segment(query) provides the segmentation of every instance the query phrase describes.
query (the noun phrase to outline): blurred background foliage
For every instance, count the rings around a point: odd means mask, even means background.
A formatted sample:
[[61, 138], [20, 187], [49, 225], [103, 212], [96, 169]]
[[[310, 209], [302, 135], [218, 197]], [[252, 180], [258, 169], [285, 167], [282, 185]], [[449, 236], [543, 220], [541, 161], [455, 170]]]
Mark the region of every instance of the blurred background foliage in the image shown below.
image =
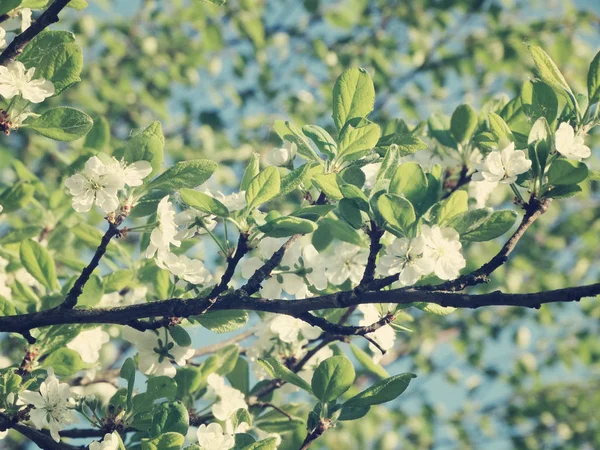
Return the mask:
[[[119, 148], [129, 135], [160, 119], [166, 136], [166, 153], [172, 161], [206, 157], [221, 162], [218, 182], [225, 188], [236, 185], [236, 176], [254, 150], [262, 153], [281, 143], [270, 127], [274, 119], [289, 119], [300, 125], [312, 123], [332, 130], [331, 89], [336, 77], [346, 68], [357, 65], [367, 68], [375, 83], [377, 98], [373, 120], [381, 124], [401, 118], [412, 128], [426, 122], [432, 112], [449, 115], [459, 103], [469, 103], [478, 111], [492, 98], [502, 103], [518, 94], [523, 83], [532, 77], [533, 65], [525, 44], [540, 45], [553, 57], [576, 92], [584, 92], [587, 67], [600, 46], [600, 4], [595, 0], [485, 0], [230, 0], [221, 8], [198, 0], [144, 1], [93, 0], [84, 11], [66, 10], [56, 28], [73, 30], [86, 58], [81, 82], [47, 104], [79, 107], [97, 120], [93, 133], [102, 150], [111, 152]], [[456, 312], [448, 317], [420, 314], [410, 325], [413, 332], [399, 334], [396, 348], [383, 358], [388, 372], [412, 371], [420, 375], [397, 404], [373, 409], [367, 417], [326, 433], [313, 447], [335, 449], [595, 449], [600, 448], [600, 340], [600, 304], [591, 300], [581, 304], [544, 306], [538, 311], [503, 308]], [[479, 290], [532, 291], [576, 285], [599, 280], [600, 200], [598, 181], [586, 184], [584, 195], [556, 203], [528, 233], [508, 263], [494, 274], [492, 283]], [[4, 185], [16, 176], [10, 164], [18, 158], [43, 181], [48, 194], [58, 190], [62, 173], [80, 155], [87, 155], [86, 139], [70, 144], [56, 143], [22, 130], [0, 140], [0, 167]], [[468, 251], [471, 268], [479, 265], [498, 249], [502, 242], [491, 242]], [[493, 204], [511, 203], [507, 192], [493, 194]], [[596, 153], [589, 165], [598, 168], [598, 136], [589, 140]], [[444, 150], [431, 139], [429, 156]], [[52, 219], [40, 211], [38, 219], [42, 225]], [[57, 237], [61, 228], [52, 227]]]

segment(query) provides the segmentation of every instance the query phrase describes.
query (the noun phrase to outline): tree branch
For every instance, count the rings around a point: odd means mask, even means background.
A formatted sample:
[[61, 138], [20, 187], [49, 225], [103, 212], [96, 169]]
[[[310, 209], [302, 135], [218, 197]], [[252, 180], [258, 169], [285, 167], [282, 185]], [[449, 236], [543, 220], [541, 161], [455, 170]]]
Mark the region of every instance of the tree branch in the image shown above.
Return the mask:
[[[439, 291], [434, 285], [429, 291], [419, 287], [409, 287], [377, 292], [363, 292], [347, 291], [299, 300], [277, 299], [272, 300], [245, 296], [238, 293], [227, 294], [220, 297], [213, 303], [208, 299], [173, 299], [112, 308], [76, 309], [64, 310], [59, 307], [35, 313], [0, 317], [0, 332], [10, 332], [23, 333], [36, 328], [53, 325], [79, 323], [128, 325], [132, 320], [153, 317], [187, 317], [200, 314], [208, 305], [212, 304], [211, 310], [237, 310], [258, 311], [285, 314], [295, 317], [299, 317], [310, 311], [341, 308], [364, 304], [389, 303], [406, 305], [417, 302], [425, 302], [458, 308], [477, 308], [487, 306], [513, 306], [537, 308], [546, 303], [578, 301], [583, 298], [600, 295], [600, 282], [590, 285], [523, 294], [508, 294], [497, 291], [485, 294], [470, 295], [458, 292]], [[320, 318], [309, 318], [315, 325], [320, 326]]]
[[250, 250], [248, 246], [248, 236], [244, 233], [240, 233], [236, 250], [233, 256], [228, 257], [228, 264], [219, 284], [215, 286], [209, 295], [209, 299], [213, 300], [228, 289], [228, 286], [233, 276], [238, 263]]
[[55, 0], [46, 10], [31, 26], [14, 38], [12, 42], [8, 46], [0, 55], [0, 65], [5, 66], [21, 54], [23, 50], [27, 45], [33, 39], [46, 28], [59, 20], [58, 14], [66, 7], [70, 0]]
[[97, 267], [101, 259], [105, 253], [112, 238], [119, 235], [120, 233], [117, 227], [114, 223], [109, 222], [109, 227], [108, 229], [102, 238], [101, 242], [88, 266], [84, 268], [82, 272], [68, 293], [60, 308], [67, 309], [72, 309], [77, 305], [77, 301], [92, 273]]
[[286, 252], [301, 235], [297, 234], [290, 237], [271, 257], [263, 266], [256, 270], [248, 281], [240, 290], [249, 296], [257, 292], [261, 287], [261, 283], [270, 276], [271, 272], [280, 264]]

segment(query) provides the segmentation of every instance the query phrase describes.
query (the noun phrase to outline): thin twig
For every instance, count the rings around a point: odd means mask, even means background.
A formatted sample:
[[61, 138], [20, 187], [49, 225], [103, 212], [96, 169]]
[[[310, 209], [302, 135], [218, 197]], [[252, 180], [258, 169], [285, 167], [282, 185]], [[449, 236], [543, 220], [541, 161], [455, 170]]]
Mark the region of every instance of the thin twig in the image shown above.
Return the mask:
[[14, 38], [12, 42], [8, 46], [0, 55], [0, 65], [5, 66], [21, 54], [28, 43], [32, 40], [46, 28], [59, 20], [58, 14], [66, 7], [70, 0], [55, 0], [46, 10], [31, 26]]

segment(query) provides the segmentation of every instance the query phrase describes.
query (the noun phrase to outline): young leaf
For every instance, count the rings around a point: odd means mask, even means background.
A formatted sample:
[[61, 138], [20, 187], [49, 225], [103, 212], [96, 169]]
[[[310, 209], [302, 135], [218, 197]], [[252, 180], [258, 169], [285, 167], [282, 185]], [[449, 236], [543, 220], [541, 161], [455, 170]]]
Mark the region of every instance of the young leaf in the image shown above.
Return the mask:
[[234, 331], [246, 325], [249, 317], [247, 311], [235, 310], [213, 311], [208, 310], [205, 314], [198, 316], [192, 316], [192, 318], [208, 329], [216, 333], [224, 333]]
[[297, 234], [309, 234], [315, 231], [318, 226], [315, 222], [297, 217], [284, 216], [273, 219], [259, 228], [266, 236], [279, 238], [291, 236]]
[[399, 164], [400, 158], [401, 158], [399, 148], [395, 143], [389, 146], [381, 165], [376, 178], [376, 181], [385, 180], [390, 180]]
[[70, 376], [84, 369], [88, 368], [88, 366], [82, 359], [79, 353], [69, 348], [63, 347], [51, 353], [43, 362], [44, 367], [52, 367], [58, 376]]
[[558, 99], [553, 89], [543, 82], [538, 82], [526, 81], [522, 87], [521, 96], [522, 107], [524, 112], [531, 121], [535, 121], [543, 117], [551, 124], [557, 116], [558, 108]]
[[58, 291], [60, 288], [56, 275], [55, 264], [47, 250], [37, 242], [30, 239], [22, 242], [20, 246], [20, 258], [21, 262], [27, 271], [31, 275], [39, 282], [51, 291]]
[[329, 199], [334, 200], [339, 200], [344, 197], [338, 185], [336, 174], [331, 173], [327, 174], [318, 174], [313, 177], [312, 182], [315, 187], [326, 194]]
[[354, 118], [364, 118], [373, 110], [375, 98], [375, 92], [373, 83], [369, 75], [365, 69], [356, 67], [352, 67], [341, 74], [336, 81], [333, 90], [333, 116], [334, 122], [339, 131], [341, 130], [348, 121]]
[[274, 378], [279, 378], [304, 390], [310, 393], [313, 392], [310, 385], [303, 379], [285, 366], [275, 358], [259, 358], [258, 361], [261, 366]]
[[150, 437], [156, 437], [167, 432], [172, 432], [179, 433], [183, 435], [187, 433], [189, 425], [189, 416], [187, 408], [179, 401], [168, 401], [158, 405], [154, 408], [150, 433]]
[[229, 213], [228, 208], [218, 200], [213, 197], [190, 188], [181, 188], [179, 191], [181, 198], [188, 206], [219, 217], [228, 217]]
[[48, 110], [29, 124], [29, 128], [33, 129], [44, 136], [56, 140], [70, 142], [85, 136], [93, 126], [93, 121], [90, 116], [76, 109], [68, 107], [57, 107]]
[[300, 129], [298, 129], [295, 125], [288, 121], [276, 120], [273, 125], [273, 129], [279, 136], [283, 140], [296, 144], [298, 153], [310, 161], [315, 161], [322, 164], [322, 161], [315, 152]]
[[267, 167], [255, 177], [252, 180], [246, 192], [246, 199], [248, 210], [251, 210], [260, 205], [270, 200], [278, 194], [280, 190], [280, 177], [278, 169], [274, 167]]
[[376, 145], [375, 150], [382, 156], [386, 153], [388, 148], [393, 145], [397, 145], [399, 152], [399, 156], [402, 157], [410, 155], [423, 150], [427, 149], [427, 145], [417, 136], [411, 133], [393, 133], [395, 134], [386, 135], [380, 138]]
[[366, 119], [351, 119], [340, 133], [339, 145], [337, 158], [340, 160], [346, 159], [352, 155], [369, 150], [375, 147], [381, 135], [380, 127]]
[[153, 169], [150, 177], [160, 170], [163, 160], [163, 156], [164, 138], [160, 122], [156, 121], [145, 129], [128, 140], [124, 150], [124, 161], [131, 163], [142, 160], [149, 161]]
[[169, 333], [177, 345], [183, 347], [187, 347], [191, 345], [191, 339], [188, 333], [184, 328], [179, 325], [175, 325], [167, 328]]
[[471, 230], [461, 235], [461, 240], [466, 241], [474, 241], [479, 242], [488, 241], [502, 235], [512, 228], [518, 215], [513, 211], [509, 210], [504, 211], [495, 211], [484, 224], [473, 230]]
[[451, 120], [450, 130], [457, 142], [464, 144], [470, 140], [474, 133], [478, 123], [477, 115], [473, 109], [467, 104], [462, 104], [456, 108], [452, 115]]
[[384, 403], [393, 400], [402, 394], [407, 388], [412, 378], [416, 378], [416, 375], [411, 373], [405, 373], [382, 380], [346, 401], [343, 406], [370, 406]]
[[53, 82], [56, 96], [73, 84], [79, 81], [83, 65], [82, 49], [76, 44], [74, 34], [66, 31], [54, 31], [44, 30], [31, 40], [18, 58], [27, 68], [35, 67], [35, 78], [43, 78]]
[[590, 105], [594, 103], [600, 102], [600, 52], [598, 52], [592, 61], [589, 68], [587, 82], [589, 103]]
[[185, 441], [184, 436], [178, 433], [172, 432], [161, 434], [161, 435], [152, 439], [145, 438], [141, 440], [141, 450], [179, 450]]
[[217, 164], [209, 160], [200, 159], [196, 160], [178, 162], [172, 167], [168, 169], [153, 180], [147, 185], [147, 190], [158, 189], [170, 192], [183, 188], [193, 188], [198, 186], [208, 180], [217, 168]]
[[424, 171], [419, 164], [412, 162], [406, 162], [398, 166], [391, 179], [389, 188], [389, 192], [393, 194], [402, 195], [413, 204], [416, 210], [424, 198], [426, 197], [428, 188], [428, 181]]
[[577, 184], [586, 179], [588, 175], [588, 168], [584, 163], [580, 162], [571, 161], [564, 159], [558, 159], [553, 162], [548, 171], [548, 184], [555, 185], [570, 185]]
[[119, 376], [127, 381], [127, 401], [128, 409], [131, 408], [131, 402], [134, 385], [135, 379], [135, 373], [136, 371], [135, 364], [132, 358], [127, 358], [123, 364], [121, 368]]
[[333, 356], [321, 362], [315, 371], [312, 378], [311, 384], [314, 395], [322, 402], [330, 402], [335, 400], [347, 391], [353, 384], [355, 377], [355, 372], [352, 363], [345, 356]]
[[304, 184], [310, 180], [311, 176], [311, 169], [313, 164], [307, 163], [295, 169], [289, 173], [281, 179], [281, 188], [279, 193], [280, 197], [286, 195], [294, 191]]
[[468, 195], [466, 191], [462, 190], [457, 190], [449, 198], [442, 202], [437, 214], [437, 222], [440, 226], [444, 226], [451, 218], [468, 210]]
[[393, 194], [384, 194], [379, 197], [377, 201], [377, 207], [379, 212], [383, 218], [388, 224], [404, 233], [406, 233], [409, 228], [416, 220], [416, 215], [413, 207], [411, 203], [403, 197]]
[[537, 69], [539, 75], [542, 80], [556, 90], [569, 98], [575, 107], [576, 107], [574, 96], [566, 80], [558, 68], [547, 53], [541, 47], [529, 45], [528, 48], [531, 54]]
[[253, 152], [244, 172], [240, 185], [240, 191], [246, 191], [252, 179], [259, 173], [260, 169], [260, 156], [257, 152]]
[[337, 151], [337, 145], [335, 141], [327, 131], [320, 127], [315, 125], [305, 125], [302, 129], [305, 135], [309, 137], [315, 144], [320, 151], [326, 155], [331, 159], [335, 158]]

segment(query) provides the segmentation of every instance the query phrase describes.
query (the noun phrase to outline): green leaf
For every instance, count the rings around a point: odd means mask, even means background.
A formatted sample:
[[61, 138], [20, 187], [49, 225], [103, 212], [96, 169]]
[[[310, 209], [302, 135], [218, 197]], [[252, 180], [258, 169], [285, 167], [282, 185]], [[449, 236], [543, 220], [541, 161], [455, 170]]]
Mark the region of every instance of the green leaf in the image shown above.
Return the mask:
[[127, 358], [124, 362], [120, 370], [119, 376], [127, 381], [127, 401], [128, 409], [132, 408], [131, 407], [131, 402], [134, 385], [135, 379], [135, 373], [136, 371], [135, 364], [132, 358]]
[[155, 174], [160, 170], [163, 160], [163, 156], [164, 138], [160, 122], [156, 121], [145, 129], [128, 140], [124, 152], [124, 158], [127, 163], [131, 163], [142, 160], [149, 161], [153, 169], [149, 177]]
[[238, 346], [234, 344], [224, 347], [214, 354], [219, 358], [220, 363], [220, 367], [216, 371], [217, 374], [224, 376], [231, 372], [235, 367], [240, 351]]
[[438, 113], [433, 113], [428, 120], [428, 124], [429, 134], [438, 141], [441, 145], [452, 148], [457, 148], [456, 142], [454, 139], [450, 130], [450, 122], [447, 117], [442, 115]]
[[459, 190], [454, 192], [444, 201], [441, 204], [437, 214], [437, 223], [441, 226], [445, 226], [451, 218], [468, 210], [468, 195], [466, 191], [462, 190]]
[[42, 228], [38, 226], [29, 226], [22, 228], [12, 230], [7, 233], [0, 238], [0, 245], [6, 245], [19, 242], [39, 235], [42, 230]]
[[424, 171], [419, 164], [412, 162], [406, 162], [398, 166], [391, 179], [389, 189], [390, 194], [402, 195], [413, 204], [414, 208], [418, 210], [421, 203], [427, 195], [428, 189], [428, 181]]
[[26, 240], [21, 243], [20, 248], [20, 258], [21, 262], [27, 271], [39, 282], [51, 291], [56, 291], [60, 290], [60, 286], [57, 280], [56, 271], [54, 262], [46, 249], [37, 242], [32, 240]]
[[314, 372], [311, 383], [312, 389], [315, 396], [322, 402], [330, 402], [335, 400], [348, 390], [353, 384], [355, 377], [355, 372], [352, 363], [345, 356], [333, 356], [321, 362]]
[[102, 116], [94, 117], [92, 129], [87, 133], [85, 141], [84, 147], [93, 149], [98, 150], [105, 150], [108, 146], [110, 142], [110, 126], [106, 118]]
[[2, 214], [6, 214], [20, 209], [26, 206], [33, 198], [35, 192], [35, 188], [31, 183], [24, 181], [20, 181], [3, 191], [0, 195], [0, 203], [3, 207]]
[[181, 188], [179, 191], [181, 198], [187, 205], [200, 211], [220, 217], [228, 217], [229, 213], [228, 208], [218, 200], [211, 196], [201, 192], [188, 188]]
[[234, 331], [246, 325], [249, 317], [247, 312], [242, 310], [234, 310], [210, 311], [210, 310], [203, 314], [198, 316], [193, 316], [193, 319], [197, 321], [206, 328], [216, 333], [225, 333]]
[[343, 406], [370, 406], [385, 403], [395, 399], [403, 393], [407, 388], [412, 378], [416, 378], [416, 375], [411, 373], [406, 373], [384, 379], [346, 401]]
[[463, 144], [469, 141], [473, 135], [477, 127], [478, 123], [477, 113], [467, 104], [462, 104], [456, 108], [452, 115], [451, 120], [450, 130], [456, 141]]
[[574, 107], [576, 107], [576, 102], [573, 94], [566, 80], [558, 68], [547, 53], [542, 48], [531, 45], [527, 47], [531, 54], [539, 75], [542, 80], [547, 84], [570, 99]]
[[169, 432], [152, 439], [145, 438], [141, 440], [141, 450], [179, 450], [183, 445], [185, 440], [184, 436], [178, 433], [173, 432]]
[[335, 158], [337, 151], [337, 145], [335, 141], [327, 131], [320, 127], [315, 125], [305, 125], [302, 129], [303, 133], [311, 139], [315, 144], [320, 151], [326, 155], [331, 159]]
[[16, 310], [13, 304], [8, 300], [1, 296], [0, 297], [0, 317], [5, 316], [12, 316], [17, 314]]
[[561, 185], [555, 187], [545, 194], [545, 197], [550, 198], [568, 198], [573, 196], [582, 191], [582, 188], [578, 185]]
[[375, 150], [381, 155], [384, 155], [388, 148], [393, 145], [397, 145], [398, 147], [400, 157], [407, 156], [423, 150], [427, 149], [427, 145], [416, 135], [409, 133], [396, 133], [384, 136], [377, 142]]
[[354, 201], [361, 210], [367, 212], [369, 211], [369, 204], [368, 199], [361, 189], [353, 185], [350, 184], [340, 185], [340, 190], [345, 199], [349, 199]]
[[164, 402], [155, 407], [153, 413], [150, 437], [156, 437], [167, 432], [174, 432], [182, 435], [186, 435], [189, 425], [189, 415], [186, 407], [179, 401], [175, 401], [171, 402]]
[[[104, 288], [102, 279], [96, 275], [91, 275], [88, 281], [85, 285], [81, 294], [78, 299], [78, 306], [85, 306], [89, 307], [96, 306], [100, 301], [104, 293]], [[73, 284], [75, 281], [73, 279]]]
[[310, 161], [322, 162], [300, 129], [290, 122], [280, 120], [276, 120], [273, 125], [273, 129], [279, 136], [283, 140], [296, 144], [298, 153]]
[[373, 83], [369, 75], [365, 69], [356, 67], [352, 67], [341, 74], [336, 81], [333, 90], [333, 119], [338, 130], [341, 130], [348, 121], [354, 118], [364, 118], [373, 110], [375, 98], [375, 92]]
[[491, 208], [482, 208], [480, 209], [470, 210], [454, 216], [447, 221], [447, 226], [453, 229], [462, 235], [477, 228], [487, 221], [491, 215], [493, 211]]
[[587, 82], [589, 103], [590, 105], [594, 103], [600, 102], [600, 52], [598, 52], [592, 61], [589, 68]]
[[291, 236], [297, 234], [309, 234], [315, 231], [318, 226], [315, 222], [297, 217], [287, 216], [281, 216], [268, 222], [258, 229], [266, 235], [266, 236], [279, 238]]
[[[339, 240], [357, 245], [361, 245], [362, 242], [361, 237], [358, 232], [349, 225], [342, 221], [331, 217], [325, 217], [319, 221], [318, 229], [313, 235], [312, 243], [318, 251], [322, 251], [334, 238]], [[322, 239], [322, 240], [326, 241], [322, 243], [318, 242]], [[320, 246], [325, 243], [327, 245]]]
[[517, 215], [514, 211], [508, 210], [498, 211], [491, 214], [491, 215], [484, 224], [471, 231], [467, 232], [461, 236], [461, 240], [466, 241], [474, 241], [479, 242], [488, 241], [502, 235], [512, 228], [516, 220]]
[[276, 196], [280, 190], [280, 177], [278, 169], [274, 167], [267, 167], [255, 177], [252, 180], [246, 192], [246, 200], [248, 210], [251, 210], [260, 205], [267, 202]]
[[370, 406], [346, 406], [345, 404], [340, 406], [342, 406], [341, 413], [338, 420], [343, 421], [347, 421], [356, 420], [361, 418], [365, 416], [370, 410]]
[[558, 159], [553, 162], [548, 171], [548, 184], [555, 185], [568, 185], [577, 184], [586, 179], [588, 175], [588, 167], [582, 162], [571, 161], [564, 159]]
[[175, 325], [167, 328], [169, 333], [177, 345], [184, 347], [189, 347], [192, 343], [191, 339], [188, 333], [184, 328], [179, 325]]
[[277, 445], [278, 439], [273, 437], [267, 438], [256, 442], [248, 446], [242, 448], [242, 450], [277, 450]]
[[496, 142], [504, 138], [509, 140], [514, 141], [514, 137], [512, 131], [503, 119], [498, 115], [496, 113], [490, 112], [488, 116], [488, 124], [490, 131], [495, 138]]
[[379, 197], [377, 201], [377, 209], [385, 221], [391, 226], [405, 234], [410, 227], [416, 220], [416, 215], [413, 207], [411, 203], [403, 197], [393, 194], [384, 194]]
[[434, 303], [422, 302], [418, 302], [411, 305], [426, 312], [441, 316], [446, 316], [454, 312], [457, 309], [453, 307], [444, 307], [440, 305]]
[[63, 347], [51, 353], [44, 361], [43, 366], [47, 368], [53, 368], [57, 376], [70, 376], [84, 369], [88, 368], [88, 364], [84, 363], [79, 353], [71, 349]]
[[336, 174], [331, 173], [327, 174], [317, 174], [313, 177], [312, 182], [315, 187], [326, 194], [329, 199], [334, 200], [340, 200], [343, 196], [338, 185]]
[[247, 165], [242, 178], [240, 185], [240, 191], [244, 191], [247, 190], [250, 183], [255, 176], [259, 174], [260, 168], [260, 156], [258, 153], [254, 152], [251, 157]]
[[11, 11], [21, 5], [22, 0], [3, 0], [0, 4], [0, 15], [3, 15]]
[[179, 162], [172, 167], [168, 169], [153, 180], [147, 185], [147, 190], [155, 189], [159, 189], [170, 192], [178, 190], [182, 188], [193, 188], [198, 186], [208, 180], [217, 168], [217, 163], [210, 160], [201, 159], [195, 160]]
[[152, 402], [159, 399], [164, 398], [168, 400], [174, 400], [177, 393], [177, 386], [175, 381], [171, 378], [167, 376], [155, 376], [148, 378], [146, 390], [146, 399]]
[[258, 362], [272, 377], [281, 379], [302, 389], [312, 394], [313, 391], [308, 383], [303, 379], [285, 366], [275, 358], [259, 358]]
[[375, 363], [370, 355], [360, 348], [352, 344], [350, 344], [351, 351], [357, 360], [369, 373], [373, 374], [382, 379], [389, 377], [389, 373], [379, 364]]
[[70, 0], [67, 6], [73, 8], [77, 10], [81, 10], [87, 7], [88, 5], [87, 1], [85, 0]]
[[48, 110], [29, 124], [29, 128], [33, 129], [44, 136], [56, 140], [70, 142], [85, 136], [93, 126], [93, 122], [90, 116], [76, 109], [68, 107], [57, 107]]
[[[310, 220], [316, 221], [322, 217], [326, 216], [327, 214], [335, 209], [335, 205], [313, 205], [300, 208], [290, 215], [303, 218]], [[0, 245], [2, 242], [0, 239]]]
[[[232, 371], [228, 375], [227, 373], [227, 378], [230, 382], [233, 388], [237, 389], [246, 395], [248, 394], [250, 389], [249, 370], [249, 365], [246, 359], [239, 356]], [[250, 417], [245, 409], [241, 409], [240, 411], [244, 411], [248, 417], [247, 423], [250, 425], [251, 421]]]
[[281, 179], [279, 196], [283, 196], [293, 192], [305, 183], [309, 181], [312, 174], [311, 171], [312, 165], [311, 163], [307, 163], [295, 169]]
[[339, 145], [337, 159], [342, 160], [349, 158], [352, 155], [372, 149], [378, 142], [381, 135], [380, 127], [366, 119], [351, 119], [340, 133]]
[[521, 93], [521, 98], [523, 111], [532, 122], [534, 122], [543, 116], [551, 124], [557, 116], [558, 110], [558, 99], [553, 89], [543, 82], [536, 82], [528, 81], [524, 83]]
[[381, 165], [376, 178], [376, 181], [385, 180], [390, 180], [395, 172], [397, 168], [400, 163], [400, 152], [399, 147], [395, 144], [389, 146]]
[[34, 79], [44, 78], [53, 82], [56, 96], [73, 84], [79, 81], [83, 65], [82, 49], [76, 43], [73, 33], [65, 31], [54, 31], [44, 30], [31, 40], [18, 58], [27, 68], [35, 67]]
[[345, 198], [340, 200], [338, 204], [338, 210], [342, 218], [354, 228], [358, 230], [362, 227], [363, 219], [360, 209], [359, 209], [356, 202], [349, 199]]

